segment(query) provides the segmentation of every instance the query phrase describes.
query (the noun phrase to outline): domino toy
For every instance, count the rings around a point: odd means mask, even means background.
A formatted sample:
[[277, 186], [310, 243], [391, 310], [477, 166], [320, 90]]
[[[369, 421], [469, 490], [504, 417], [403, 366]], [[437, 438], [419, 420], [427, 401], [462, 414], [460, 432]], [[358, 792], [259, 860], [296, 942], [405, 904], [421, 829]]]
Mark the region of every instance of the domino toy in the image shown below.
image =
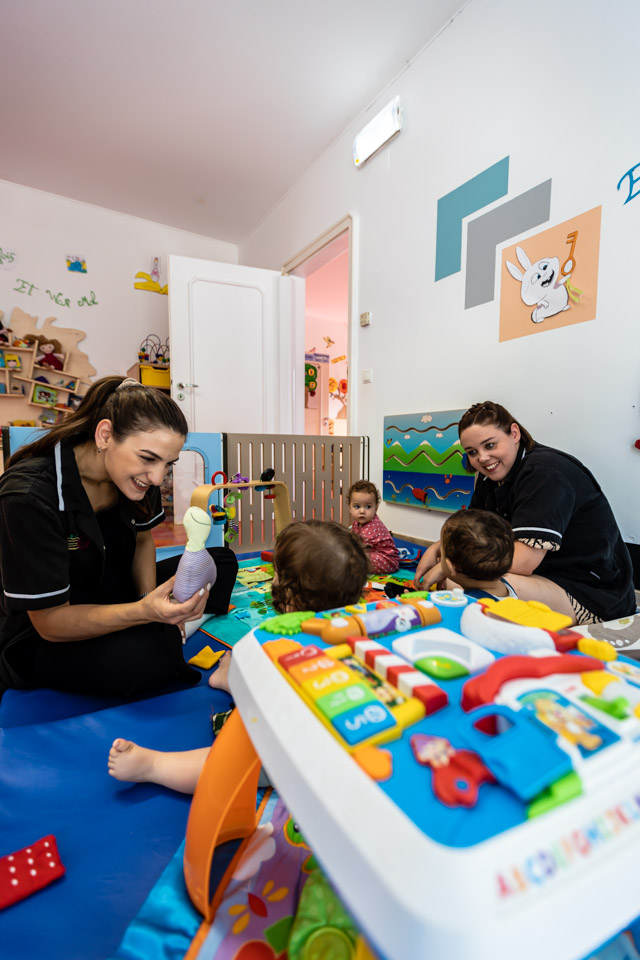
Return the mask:
[[564, 618], [535, 603], [476, 601], [459, 593], [435, 591], [293, 619], [283, 618], [255, 629], [234, 647], [229, 683], [245, 729], [261, 760], [337, 890], [381, 960], [428, 956], [432, 960], [491, 960], [517, 952], [519, 960], [584, 960], [627, 926], [639, 914], [640, 851], [640, 667], [602, 647], [584, 646]]

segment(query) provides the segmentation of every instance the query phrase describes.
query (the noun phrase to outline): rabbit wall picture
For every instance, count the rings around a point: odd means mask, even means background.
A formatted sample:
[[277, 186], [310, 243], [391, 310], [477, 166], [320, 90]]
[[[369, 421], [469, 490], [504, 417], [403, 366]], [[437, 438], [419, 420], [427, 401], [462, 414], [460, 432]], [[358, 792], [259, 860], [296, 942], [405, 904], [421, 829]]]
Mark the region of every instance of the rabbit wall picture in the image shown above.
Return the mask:
[[504, 262], [512, 277], [521, 282], [521, 299], [527, 306], [534, 306], [531, 316], [532, 322], [539, 323], [549, 317], [570, 309], [568, 293], [565, 285], [570, 275], [560, 276], [560, 263], [557, 257], [542, 258], [532, 264], [524, 250], [518, 246], [515, 251], [522, 270], [508, 260]]

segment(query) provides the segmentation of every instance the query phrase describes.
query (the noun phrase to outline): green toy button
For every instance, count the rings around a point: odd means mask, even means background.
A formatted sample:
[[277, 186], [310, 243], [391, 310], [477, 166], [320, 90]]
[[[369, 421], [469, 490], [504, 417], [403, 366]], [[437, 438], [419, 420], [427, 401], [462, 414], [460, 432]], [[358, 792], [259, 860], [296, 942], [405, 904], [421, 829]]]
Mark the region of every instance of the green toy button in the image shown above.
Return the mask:
[[302, 632], [301, 623], [308, 619], [312, 618], [316, 615], [311, 612], [291, 612], [275, 616], [261, 623], [260, 628], [266, 632], [283, 636], [292, 636]]
[[582, 794], [582, 783], [577, 773], [572, 771], [552, 784], [538, 795], [526, 808], [526, 814], [529, 819], [546, 813], [550, 810], [575, 798]]
[[315, 705], [326, 718], [331, 720], [336, 716], [358, 706], [377, 701], [376, 697], [372, 690], [363, 682], [352, 684], [318, 698]]
[[313, 932], [307, 940], [304, 947], [303, 960], [352, 960], [354, 953], [354, 944], [345, 932], [335, 927], [323, 927]]
[[444, 679], [453, 679], [461, 677], [468, 676], [469, 672], [461, 663], [445, 656], [437, 655], [420, 658], [414, 662], [414, 667], [424, 673], [435, 678]]
[[627, 719], [630, 715], [630, 705], [628, 700], [624, 697], [620, 696], [610, 701], [598, 697], [585, 695], [581, 697], [582, 700], [599, 710], [608, 714], [616, 719], [622, 720]]

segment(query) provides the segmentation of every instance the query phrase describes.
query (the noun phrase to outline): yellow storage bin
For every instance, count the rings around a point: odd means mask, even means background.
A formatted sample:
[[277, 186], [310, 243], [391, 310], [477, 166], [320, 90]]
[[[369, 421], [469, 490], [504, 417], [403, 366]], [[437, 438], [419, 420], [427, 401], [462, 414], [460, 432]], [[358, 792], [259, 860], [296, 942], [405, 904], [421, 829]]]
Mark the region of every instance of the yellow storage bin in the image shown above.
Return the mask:
[[140, 380], [143, 385], [151, 386], [168, 389], [170, 388], [170, 370], [167, 368], [157, 368], [152, 366], [140, 364]]

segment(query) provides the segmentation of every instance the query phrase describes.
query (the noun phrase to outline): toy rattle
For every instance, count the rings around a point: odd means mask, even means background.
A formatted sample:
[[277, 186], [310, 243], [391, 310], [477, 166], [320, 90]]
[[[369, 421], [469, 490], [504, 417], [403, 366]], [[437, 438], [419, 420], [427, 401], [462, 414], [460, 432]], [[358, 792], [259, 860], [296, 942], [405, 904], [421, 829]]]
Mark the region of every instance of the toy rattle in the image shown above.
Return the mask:
[[335, 615], [329, 620], [315, 617], [305, 620], [301, 625], [303, 632], [320, 636], [323, 641], [329, 644], [343, 643], [348, 637], [360, 635], [374, 639], [391, 633], [408, 631], [417, 627], [432, 625], [441, 621], [441, 613], [429, 600], [419, 600], [410, 602], [404, 601], [402, 605], [369, 611], [361, 614], [344, 615], [340, 614]]
[[188, 508], [183, 518], [183, 522], [188, 538], [185, 550], [178, 565], [173, 591], [173, 597], [179, 602], [184, 602], [208, 583], [212, 586], [216, 579], [217, 573], [215, 562], [205, 548], [205, 544], [211, 530], [211, 521], [207, 513], [200, 508], [192, 506]]

